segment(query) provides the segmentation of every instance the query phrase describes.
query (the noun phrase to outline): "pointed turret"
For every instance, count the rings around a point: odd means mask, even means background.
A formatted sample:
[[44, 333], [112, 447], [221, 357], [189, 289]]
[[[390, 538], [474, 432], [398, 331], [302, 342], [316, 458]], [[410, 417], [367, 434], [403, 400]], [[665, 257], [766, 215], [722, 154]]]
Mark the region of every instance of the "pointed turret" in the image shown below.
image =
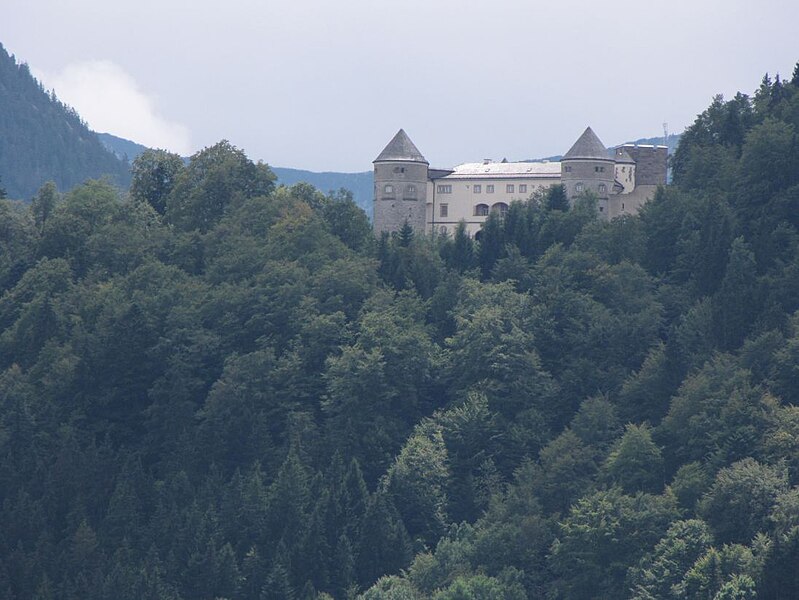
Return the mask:
[[403, 129], [400, 129], [385, 148], [374, 161], [374, 181], [375, 185], [373, 226], [377, 233], [399, 231], [407, 222], [416, 232], [424, 233], [426, 225], [428, 170], [428, 162], [410, 139]]
[[595, 133], [590, 126], [589, 126], [564, 156], [562, 160], [579, 159], [593, 159], [612, 160], [608, 155], [607, 149]]
[[391, 161], [414, 162], [429, 164], [428, 162], [410, 139], [403, 129], [400, 129], [380, 154], [373, 162], [386, 162]]
[[585, 193], [591, 193], [597, 198], [599, 211], [607, 218], [608, 212], [608, 197], [614, 193], [615, 177], [615, 161], [591, 127], [587, 127], [583, 133], [563, 157], [561, 161], [561, 181], [566, 190], [567, 197], [571, 200]]

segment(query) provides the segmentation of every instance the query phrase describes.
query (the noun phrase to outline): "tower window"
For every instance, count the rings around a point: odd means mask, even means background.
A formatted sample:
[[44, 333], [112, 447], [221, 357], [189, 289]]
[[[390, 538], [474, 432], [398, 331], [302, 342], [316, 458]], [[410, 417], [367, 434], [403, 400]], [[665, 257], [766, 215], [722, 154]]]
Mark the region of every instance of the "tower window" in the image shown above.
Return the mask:
[[579, 182], [575, 185], [575, 191], [579, 193], [583, 191], [584, 188], [583, 183]]
[[452, 192], [452, 185], [445, 185], [441, 184], [443, 185], [437, 185], [437, 189], [435, 190], [439, 193], [446, 194], [451, 194]]
[[595, 172], [603, 172], [605, 171], [605, 167], [603, 166], [595, 166]]
[[416, 195], [416, 186], [414, 185], [408, 185], [406, 188], [406, 195], [410, 197], [415, 197]]
[[385, 185], [384, 189], [384, 193], [389, 194], [393, 194], [394, 190], [392, 185]]
[[494, 193], [494, 186], [493, 184], [490, 184], [486, 185], [486, 193], [490, 193], [488, 194]]
[[564, 166], [564, 171], [566, 172], [570, 172], [572, 171], [572, 167], [570, 166]]
[[476, 184], [474, 185], [473, 186], [473, 191], [476, 195], [477, 194], [481, 193], [482, 189], [482, 188], [481, 184]]
[[506, 187], [506, 193], [512, 194], [515, 190], [515, 188], [514, 184], [507, 184]]
[[606, 193], [606, 185], [604, 184], [600, 184], [598, 187], [599, 194], [600, 193]]
[[440, 217], [448, 217], [448, 204], [444, 203], [443, 203], [439, 205], [440, 211]]

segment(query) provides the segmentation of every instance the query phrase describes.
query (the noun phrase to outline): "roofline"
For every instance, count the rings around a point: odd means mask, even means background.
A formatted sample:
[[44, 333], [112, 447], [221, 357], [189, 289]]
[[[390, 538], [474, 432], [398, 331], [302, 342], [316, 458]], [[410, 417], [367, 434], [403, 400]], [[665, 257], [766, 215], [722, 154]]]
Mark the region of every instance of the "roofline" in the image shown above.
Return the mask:
[[405, 159], [393, 158], [391, 159], [384, 159], [380, 160], [376, 159], [372, 161], [373, 164], [380, 163], [388, 163], [395, 162], [408, 163], [425, 164], [429, 166], [429, 162], [425, 160], [421, 161], [413, 159]]
[[611, 157], [590, 157], [586, 156], [568, 157], [568, 158], [564, 156], [560, 161], [561, 163], [563, 162], [580, 160], [589, 161], [602, 161], [615, 162], [615, 158]]

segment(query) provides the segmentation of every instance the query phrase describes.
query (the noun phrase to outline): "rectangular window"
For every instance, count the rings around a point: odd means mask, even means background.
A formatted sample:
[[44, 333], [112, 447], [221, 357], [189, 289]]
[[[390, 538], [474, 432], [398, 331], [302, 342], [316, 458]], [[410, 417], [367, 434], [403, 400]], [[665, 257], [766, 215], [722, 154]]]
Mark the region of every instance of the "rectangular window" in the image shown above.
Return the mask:
[[527, 185], [525, 184], [520, 184], [519, 187], [519, 193], [527, 193]]
[[482, 186], [479, 184], [475, 184], [473, 187], [473, 192], [477, 194], [481, 193], [482, 190], [481, 189]]
[[490, 193], [488, 194], [494, 193], [494, 186], [493, 184], [490, 184], [486, 185], [486, 193]]
[[514, 184], [507, 184], [506, 187], [506, 193], [512, 194], [515, 190], [514, 189]]
[[564, 171], [566, 172], [570, 172], [572, 171], [572, 167], [570, 166], [564, 166]]
[[437, 185], [437, 192], [440, 193], [444, 194], [448, 194], [452, 193], [452, 185]]
[[440, 217], [448, 217], [448, 204], [443, 203], [439, 205], [440, 207]]

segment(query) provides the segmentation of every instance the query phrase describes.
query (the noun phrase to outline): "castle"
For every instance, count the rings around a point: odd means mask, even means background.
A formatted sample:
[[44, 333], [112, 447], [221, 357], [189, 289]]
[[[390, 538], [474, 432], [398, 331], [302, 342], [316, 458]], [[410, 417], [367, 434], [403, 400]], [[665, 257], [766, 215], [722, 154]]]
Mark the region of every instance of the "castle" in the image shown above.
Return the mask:
[[589, 126], [560, 161], [522, 162], [494, 162], [487, 159], [480, 163], [465, 163], [450, 169], [431, 169], [428, 162], [403, 130], [399, 131], [374, 161], [374, 228], [376, 232], [397, 231], [407, 222], [418, 232], [450, 234], [460, 221], [464, 221], [469, 234], [478, 237], [480, 229], [491, 211], [506, 212], [511, 201], [528, 199], [535, 192], [555, 184], [563, 184], [569, 200], [589, 191], [596, 196], [602, 218], [610, 219], [620, 215], [637, 213], [641, 206], [654, 195], [657, 186], [666, 183], [667, 169], [667, 147], [628, 144], [617, 147], [611, 154]]

